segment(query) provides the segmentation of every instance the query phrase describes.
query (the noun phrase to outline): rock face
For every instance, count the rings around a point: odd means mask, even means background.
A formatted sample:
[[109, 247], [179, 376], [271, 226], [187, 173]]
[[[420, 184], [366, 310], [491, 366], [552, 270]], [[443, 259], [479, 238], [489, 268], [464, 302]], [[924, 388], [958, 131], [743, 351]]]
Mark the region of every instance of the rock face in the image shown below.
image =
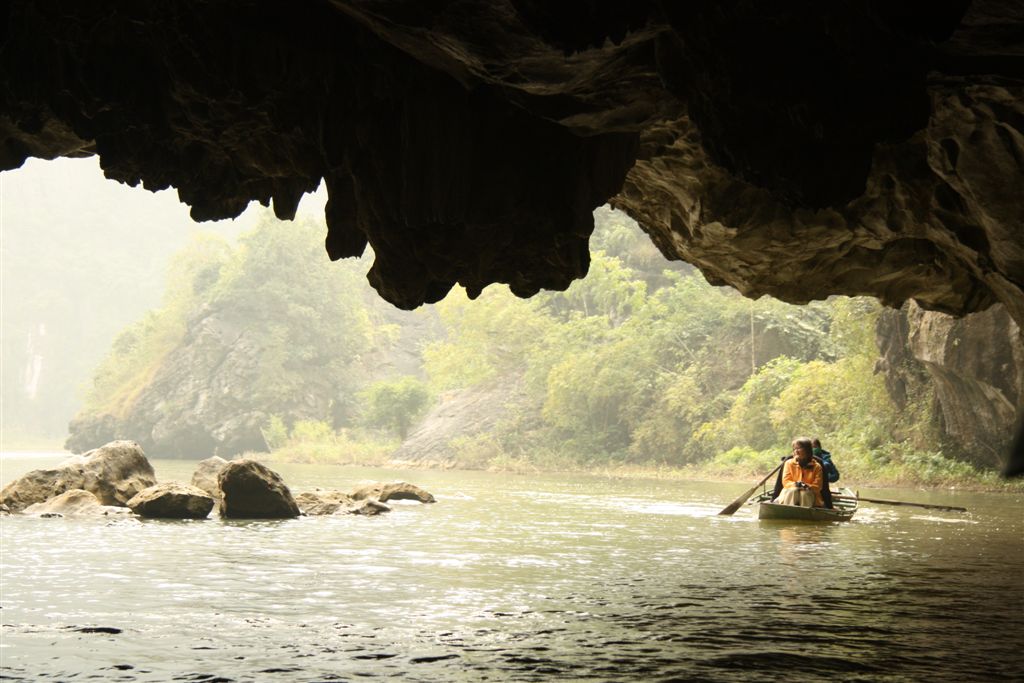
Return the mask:
[[25, 508], [23, 512], [26, 514], [47, 517], [67, 517], [104, 516], [112, 514], [128, 514], [129, 510], [124, 507], [104, 505], [92, 492], [80, 489], [71, 489], [40, 503], [35, 503]]
[[227, 518], [245, 518], [268, 519], [291, 518], [299, 516], [300, 511], [288, 488], [279, 475], [255, 460], [244, 459], [229, 462], [221, 471], [218, 480], [222, 496], [219, 509], [221, 516]]
[[427, 464], [444, 466], [454, 458], [452, 439], [469, 437], [489, 431], [501, 420], [514, 413], [514, 408], [524, 397], [519, 379], [507, 378], [489, 386], [481, 388], [476, 387], [448, 392], [432, 407], [408, 437], [390, 457], [395, 463], [416, 465]]
[[[251, 378], [260, 371], [260, 359], [263, 349], [247, 334], [246, 326], [235, 322], [223, 311], [203, 311], [190, 325], [186, 337], [161, 365], [156, 377], [135, 402], [130, 413], [120, 420], [108, 415], [84, 415], [76, 417], [69, 426], [69, 437], [65, 445], [68, 450], [78, 451], [110, 437], [125, 434], [133, 434], [146, 449], [162, 456], [187, 458], [218, 451], [227, 454], [267, 450], [260, 429], [270, 416], [252, 409], [247, 403], [246, 387], [251, 386]], [[330, 394], [323, 392], [325, 406]]]
[[587, 272], [592, 209], [608, 200], [638, 220], [667, 258], [695, 263], [712, 281], [798, 303], [836, 293], [873, 295], [893, 306], [913, 297], [927, 309], [960, 315], [1001, 302], [1017, 324], [1024, 324], [1024, 94], [1019, 69], [1024, 8], [1002, 0], [944, 0], [919, 13], [896, 3], [753, 3], [740, 1], [563, 3], [511, 0], [482, 3], [338, 0], [328, 3], [232, 2], [120, 3], [115, 13], [102, 4], [13, 0], [6, 11], [0, 55], [0, 169], [17, 168], [26, 157], [99, 155], [107, 177], [156, 191], [174, 185], [198, 221], [235, 216], [253, 199], [273, 206], [279, 217], [292, 217], [301, 196], [324, 181], [329, 192], [327, 251], [331, 259], [360, 254], [369, 243], [377, 259], [368, 276], [382, 296], [404, 309], [440, 299], [458, 282], [474, 295], [491, 282], [505, 282], [521, 297], [543, 288], [560, 289]]
[[878, 335], [882, 357], [878, 367], [886, 373], [887, 388], [897, 405], [904, 406], [911, 396], [922, 396], [922, 389], [933, 391], [938, 410], [939, 428], [955, 453], [976, 464], [991, 467], [1001, 466], [1013, 436], [1015, 417], [1024, 407], [1024, 339], [1019, 328], [1003, 306], [998, 306], [958, 319], [948, 315], [926, 311], [910, 303], [904, 310], [888, 312], [880, 319]]
[[83, 489], [93, 493], [103, 505], [124, 506], [130, 498], [140, 491], [156, 483], [154, 470], [146, 458], [139, 444], [131, 441], [115, 441], [81, 455], [70, 458], [51, 469], [35, 470], [8, 484], [0, 493], [0, 503], [7, 504], [12, 511], [19, 511], [35, 503], [40, 503], [71, 489]]
[[188, 519], [205, 519], [213, 508], [215, 502], [214, 498], [201, 489], [174, 482], [167, 482], [150, 487], [138, 493], [127, 502], [127, 507], [139, 516], [153, 518]]
[[191, 480], [191, 486], [200, 489], [210, 496], [217, 499], [221, 497], [218, 478], [221, 471], [228, 463], [228, 461], [218, 456], [214, 456], [199, 462]]

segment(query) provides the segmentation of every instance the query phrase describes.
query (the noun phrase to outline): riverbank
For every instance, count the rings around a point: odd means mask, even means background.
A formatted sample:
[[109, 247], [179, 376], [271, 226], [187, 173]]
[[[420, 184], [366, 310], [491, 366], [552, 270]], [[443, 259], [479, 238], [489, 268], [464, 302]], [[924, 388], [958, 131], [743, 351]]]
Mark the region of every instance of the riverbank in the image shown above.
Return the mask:
[[[698, 465], [677, 466], [667, 463], [577, 463], [564, 458], [545, 463], [525, 458], [501, 457], [464, 462], [452, 460], [424, 461], [396, 461], [390, 458], [394, 443], [363, 443], [350, 441], [343, 444], [334, 443], [302, 448], [286, 448], [267, 453], [247, 453], [243, 455], [268, 463], [306, 464], [437, 471], [492, 472], [522, 475], [594, 476], [612, 480], [655, 480], [676, 482], [699, 481], [719, 483], [752, 484], [774, 469], [779, 462], [775, 454], [725, 453]], [[840, 484], [856, 489], [887, 488], [910, 488], [929, 490], [1024, 493], [1024, 478], [1005, 480], [994, 470], [980, 470], [935, 454], [909, 455], [905, 461], [874, 467], [866, 466], [863, 457], [835, 457], [841, 472]], [[20, 449], [5, 445], [4, 453], [62, 454], [61, 446], [46, 448], [44, 440], [19, 443]]]
[[[996, 472], [981, 473], [975, 478], [957, 480], [944, 478], [935, 480], [907, 475], [897, 476], [843, 476], [838, 484], [856, 489], [887, 488], [915, 488], [925, 490], [952, 490], [980, 492], [1024, 493], [1024, 479], [1005, 480]], [[771, 467], [755, 474], [747, 470], [729, 472], [714, 468], [689, 467], [685, 468], [668, 468], [636, 466], [603, 467], [598, 470], [579, 470], [590, 474], [619, 479], [653, 479], [673, 481], [703, 481], [719, 483], [753, 483], [771, 471]]]
[[[564, 459], [551, 466], [525, 458], [499, 457], [483, 463], [479, 461], [468, 463], [450, 460], [438, 461], [396, 461], [388, 458], [384, 449], [378, 448], [358, 455], [373, 454], [368, 459], [321, 451], [316, 458], [309, 458], [310, 451], [285, 450], [250, 455], [269, 462], [306, 463], [345, 466], [385, 467], [401, 469], [479, 471], [527, 475], [582, 475], [626, 480], [701, 481], [721, 483], [741, 483], [754, 482], [773, 470], [779, 462], [773, 455], [771, 460], [760, 457], [737, 461], [726, 453], [699, 465], [674, 466], [669, 464], [604, 463], [599, 465], [574, 463]], [[1024, 493], [1024, 479], [1006, 480], [995, 471], [980, 470], [963, 463], [932, 454], [907, 457], [909, 462], [890, 463], [871, 471], [855, 458], [836, 461], [840, 468], [842, 485], [854, 488], [916, 488], [926, 490], [947, 490]]]

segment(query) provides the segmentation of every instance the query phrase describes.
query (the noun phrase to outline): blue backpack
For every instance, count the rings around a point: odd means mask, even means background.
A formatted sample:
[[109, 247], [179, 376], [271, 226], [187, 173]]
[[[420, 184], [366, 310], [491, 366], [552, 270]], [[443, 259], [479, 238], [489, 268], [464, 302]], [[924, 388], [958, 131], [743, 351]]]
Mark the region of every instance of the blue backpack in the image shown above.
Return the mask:
[[840, 474], [838, 469], [831, 460], [831, 453], [822, 449], [820, 455], [817, 457], [820, 457], [825, 475], [829, 483], [833, 483], [839, 480]]

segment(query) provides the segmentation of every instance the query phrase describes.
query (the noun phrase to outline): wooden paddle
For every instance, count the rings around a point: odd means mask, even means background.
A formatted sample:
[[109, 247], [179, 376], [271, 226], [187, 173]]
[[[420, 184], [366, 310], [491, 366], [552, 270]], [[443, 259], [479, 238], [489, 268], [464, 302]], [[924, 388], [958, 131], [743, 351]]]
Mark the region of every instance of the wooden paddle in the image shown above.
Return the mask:
[[772, 476], [776, 474], [783, 466], [785, 461], [782, 463], [751, 488], [725, 508], [718, 513], [720, 515], [732, 515], [749, 499], [760, 486]]
[[962, 507], [942, 505], [917, 503], [902, 501], [898, 501], [857, 497], [852, 497], [833, 494], [833, 499], [858, 500], [862, 502], [901, 506], [913, 506], [925, 508], [950, 511], [967, 512], [967, 509]]

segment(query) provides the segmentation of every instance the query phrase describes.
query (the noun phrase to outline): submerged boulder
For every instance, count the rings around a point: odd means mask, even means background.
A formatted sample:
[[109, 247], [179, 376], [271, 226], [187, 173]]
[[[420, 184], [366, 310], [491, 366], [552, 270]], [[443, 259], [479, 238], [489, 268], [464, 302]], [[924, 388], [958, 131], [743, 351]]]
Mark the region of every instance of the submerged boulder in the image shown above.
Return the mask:
[[290, 491], [278, 474], [255, 460], [243, 459], [230, 462], [222, 469], [218, 477], [219, 487], [222, 492], [220, 503], [220, 514], [226, 518], [243, 518], [266, 519], [293, 518], [300, 515], [300, 511]]
[[415, 485], [404, 482], [394, 482], [392, 483], [376, 483], [365, 485], [357, 489], [350, 494], [351, 498], [355, 500], [375, 499], [383, 503], [392, 500], [414, 500], [424, 503], [436, 503], [434, 496], [425, 490]]
[[304, 492], [294, 497], [302, 513], [309, 516], [329, 515], [345, 511], [353, 502], [350, 496], [340, 491], [325, 491], [318, 489], [314, 491]]
[[391, 511], [391, 508], [378, 500], [371, 498], [356, 502], [343, 511], [349, 514], [353, 514], [365, 516], [373, 516]]
[[176, 482], [167, 482], [150, 487], [140, 492], [128, 501], [127, 505], [134, 513], [143, 517], [175, 519], [205, 519], [213, 508], [215, 500], [202, 489]]
[[221, 497], [221, 493], [218, 481], [218, 477], [223, 468], [228, 464], [228, 461], [218, 456], [213, 456], [199, 462], [191, 480], [191, 486], [201, 489], [211, 496], [218, 499]]
[[124, 506], [128, 500], [140, 491], [156, 484], [155, 473], [138, 443], [131, 441], [124, 440], [112, 442], [84, 454], [71, 457], [52, 468], [34, 470], [8, 484], [0, 493], [0, 503], [7, 505], [13, 511], [20, 511], [33, 504], [40, 503], [73, 489], [82, 489], [93, 493], [103, 505]]
[[318, 489], [313, 491], [304, 492], [296, 496], [296, 500], [303, 514], [311, 516], [342, 514], [354, 514], [366, 516], [371, 516], [391, 511], [390, 507], [374, 497], [357, 498], [339, 491], [326, 491]]
[[43, 502], [35, 503], [25, 508], [23, 513], [45, 517], [56, 517], [105, 516], [111, 514], [129, 514], [129, 509], [119, 506], [111, 506], [103, 505], [99, 498], [91, 492], [81, 489], [70, 489]]

